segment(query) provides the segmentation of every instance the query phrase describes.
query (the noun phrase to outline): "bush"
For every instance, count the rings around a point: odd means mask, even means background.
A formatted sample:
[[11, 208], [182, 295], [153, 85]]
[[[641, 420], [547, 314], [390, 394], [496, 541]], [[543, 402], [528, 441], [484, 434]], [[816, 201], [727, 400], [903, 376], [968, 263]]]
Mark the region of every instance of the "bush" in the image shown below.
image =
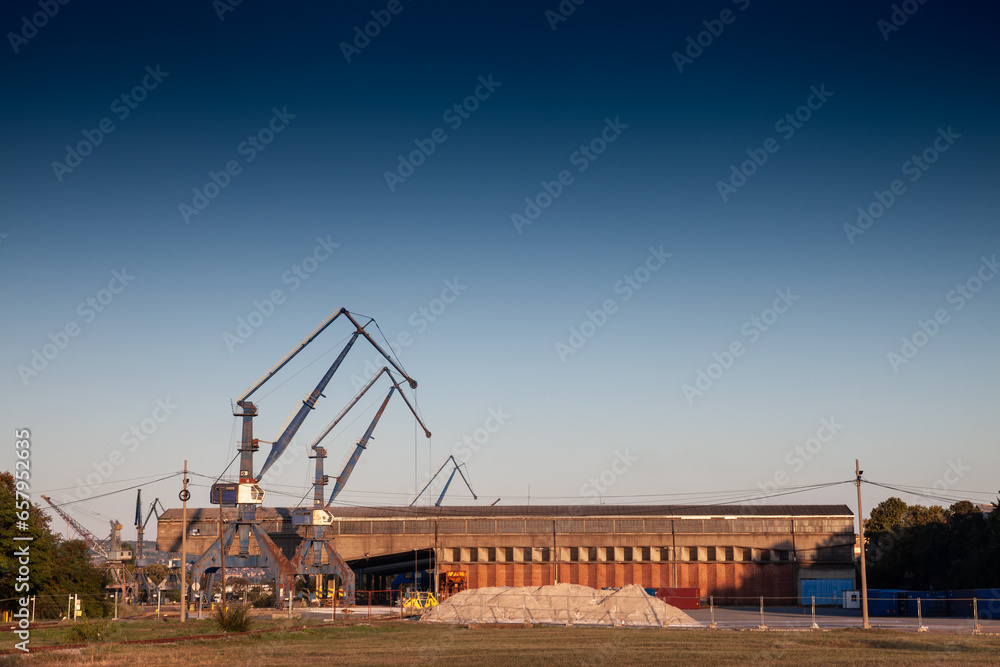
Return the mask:
[[271, 608], [275, 607], [276, 600], [273, 594], [262, 595], [258, 594], [257, 596], [251, 596], [252, 606], [259, 608]]
[[104, 621], [102, 622], [80, 622], [76, 623], [71, 626], [71, 632], [72, 636], [81, 641], [89, 643], [93, 642], [106, 641], [118, 632], [119, 627], [110, 621]]
[[220, 604], [215, 613], [215, 620], [223, 632], [246, 632], [252, 625], [251, 607], [247, 605], [238, 605], [224, 606]]

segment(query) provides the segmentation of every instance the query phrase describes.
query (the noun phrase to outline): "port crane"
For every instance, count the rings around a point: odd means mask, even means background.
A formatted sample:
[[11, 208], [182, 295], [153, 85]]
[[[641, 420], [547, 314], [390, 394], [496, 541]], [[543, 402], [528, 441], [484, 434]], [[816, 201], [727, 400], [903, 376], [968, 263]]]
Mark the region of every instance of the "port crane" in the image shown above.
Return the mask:
[[[344, 582], [350, 582], [350, 586], [344, 585], [345, 593], [353, 588], [354, 574], [337, 553], [326, 529], [333, 523], [333, 515], [329, 507], [342, 491], [367, 446], [380, 419], [394, 393], [399, 393], [428, 439], [431, 434], [401, 388], [398, 381], [387, 366], [383, 366], [349, 402], [312, 443], [310, 458], [315, 459], [314, 500], [312, 509], [304, 508], [293, 511], [293, 525], [308, 526], [306, 539], [301, 542], [292, 561], [298, 572], [304, 575], [336, 574]], [[336, 480], [329, 499], [323, 502], [324, 488], [329, 482], [329, 477], [324, 474], [324, 460], [328, 451], [320, 443], [341, 421], [384, 374], [392, 383], [386, 396], [365, 432], [356, 444]], [[324, 553], [328, 563], [323, 562]]]
[[[313, 410], [326, 387], [359, 337], [364, 337], [387, 362], [413, 389], [418, 385], [373, 338], [366, 329], [373, 319], [362, 325], [354, 314], [340, 307], [238, 398], [233, 414], [242, 420], [242, 430], [239, 448], [239, 479], [238, 483], [218, 482], [212, 485], [210, 499], [213, 504], [236, 508], [236, 520], [223, 528], [218, 538], [195, 563], [192, 570], [192, 582], [199, 582], [202, 575], [223, 567], [257, 567], [266, 569], [273, 575], [280, 589], [290, 590], [299, 568], [285, 557], [263, 529], [256, 517], [257, 507], [264, 502], [265, 493], [258, 483], [288, 446], [309, 414]], [[253, 395], [342, 315], [355, 329], [347, 343], [311, 393], [302, 401], [302, 405], [276, 440], [259, 471], [255, 475], [253, 458], [260, 441], [254, 437], [253, 420], [258, 414], [256, 405], [250, 400]], [[338, 555], [335, 569], [341, 570], [345, 592], [353, 590], [353, 574]], [[395, 382], [393, 390], [399, 388]]]
[[137, 489], [135, 524], [137, 535], [135, 560], [136, 568], [136, 578], [145, 591], [147, 600], [152, 599], [152, 586], [145, 571], [148, 561], [145, 557], [144, 531], [147, 524], [154, 514], [159, 518], [160, 512], [165, 510], [158, 497], [152, 502], [144, 521], [142, 517], [141, 489]]
[[470, 483], [461, 469], [465, 464], [459, 464], [452, 454], [450, 455], [438, 470], [410, 503], [410, 507], [414, 506], [423, 493], [430, 487], [433, 482], [444, 469], [449, 462], [454, 463], [454, 467], [437, 500], [434, 504], [435, 508], [440, 506], [450, 485], [454, 478], [456, 473], [460, 475], [475, 500], [479, 500], [478, 499], [472, 488]]
[[106, 568], [112, 581], [107, 588], [120, 590], [123, 600], [129, 598], [135, 589], [135, 580], [133, 574], [127, 569], [125, 561], [132, 560], [132, 554], [127, 550], [122, 549], [121, 534], [122, 524], [116, 520], [110, 520], [111, 533], [106, 540], [100, 540], [52, 501], [50, 497], [42, 495], [42, 499], [46, 501], [59, 516], [64, 519], [83, 540], [92, 553], [94, 564]]

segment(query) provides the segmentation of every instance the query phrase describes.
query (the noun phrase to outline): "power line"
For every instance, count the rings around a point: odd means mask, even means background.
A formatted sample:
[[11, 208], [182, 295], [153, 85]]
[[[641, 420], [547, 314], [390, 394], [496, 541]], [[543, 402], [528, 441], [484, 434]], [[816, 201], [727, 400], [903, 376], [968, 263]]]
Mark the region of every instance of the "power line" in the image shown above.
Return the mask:
[[[88, 501], [116, 494], [141, 487], [145, 484], [138, 484], [136, 485], [82, 499], [72, 500], [61, 503], [53, 503], [54, 506], [63, 507], [67, 505]], [[146, 483], [153, 484], [184, 474], [179, 471]]]

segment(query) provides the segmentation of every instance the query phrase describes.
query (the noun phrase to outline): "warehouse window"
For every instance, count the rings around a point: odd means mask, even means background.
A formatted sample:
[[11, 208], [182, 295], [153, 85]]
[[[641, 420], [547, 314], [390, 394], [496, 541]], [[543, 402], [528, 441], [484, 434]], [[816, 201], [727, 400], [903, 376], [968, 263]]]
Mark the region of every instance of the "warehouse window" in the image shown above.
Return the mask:
[[488, 562], [496, 562], [497, 558], [497, 551], [495, 547], [488, 547], [487, 550], [487, 558]]
[[698, 561], [698, 547], [687, 547], [688, 555], [688, 560], [693, 561]]
[[722, 558], [727, 561], [731, 561], [735, 560], [734, 549], [733, 547], [723, 547], [723, 553]]
[[579, 562], [580, 558], [580, 549], [576, 547], [570, 547], [569, 550], [569, 558], [570, 562]]
[[514, 547], [504, 547], [504, 560], [507, 562], [514, 562]]
[[615, 547], [605, 547], [605, 559], [608, 561], [615, 562]]
[[597, 547], [587, 547], [587, 560], [591, 562], [596, 562], [598, 559], [598, 551]]
[[633, 560], [633, 547], [624, 547], [622, 561], [628, 562]]
[[660, 557], [661, 561], [671, 561], [671, 551], [670, 547], [660, 547]]
[[706, 561], [717, 561], [716, 547], [706, 547]]
[[640, 553], [639, 558], [644, 561], [651, 561], [651, 547], [640, 547]]

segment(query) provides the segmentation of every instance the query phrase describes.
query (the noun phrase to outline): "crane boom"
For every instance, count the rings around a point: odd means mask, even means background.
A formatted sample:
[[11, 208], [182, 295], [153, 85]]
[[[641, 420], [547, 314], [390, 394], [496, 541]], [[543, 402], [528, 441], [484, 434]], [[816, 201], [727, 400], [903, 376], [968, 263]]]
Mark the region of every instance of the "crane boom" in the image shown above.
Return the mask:
[[355, 331], [350, 339], [326, 373], [321, 379], [311, 394], [302, 401], [302, 406], [279, 437], [273, 444], [270, 452], [256, 477], [258, 481], [284, 451], [305, 420], [311, 410], [315, 409], [316, 402], [356, 341], [360, 331]]
[[341, 307], [330, 316], [270, 370], [266, 373], [255, 383], [237, 400], [237, 404], [242, 404], [265, 383], [288, 363], [337, 319], [340, 315], [344, 315], [352, 322], [359, 333], [365, 336], [375, 349], [402, 375], [406, 378], [411, 388], [417, 388], [417, 382], [406, 374], [397, 364], [373, 339], [349, 311]]
[[367, 444], [391, 397], [396, 388], [395, 383], [390, 389], [382, 404], [365, 433], [357, 444], [354, 451], [349, 458], [337, 480], [331, 493], [327, 506], [331, 504], [336, 497], [340, 494], [357, 463], [363, 451], [367, 448]]
[[417, 501], [423, 494], [447, 465], [451, 461], [455, 466], [435, 504], [436, 507], [440, 506], [456, 472], [462, 477], [470, 491], [474, 499], [478, 499], [472, 488], [470, 483], [461, 470], [463, 464], [459, 464], [452, 454], [451, 454], [423, 488], [411, 502], [409, 506], [414, 506]]
[[426, 427], [410, 403], [387, 367], [383, 366], [350, 401], [334, 419], [315, 439], [310, 447], [315, 450], [321, 442], [337, 425], [383, 374], [386, 374], [404, 400], [423, 430], [427, 438], [431, 437], [431, 433]]
[[63, 518], [95, 553], [106, 559], [109, 557], [102, 541], [95, 536], [88, 530], [80, 524], [53, 502], [49, 496], [41, 495], [42, 499], [46, 501], [57, 513], [62, 518]]

